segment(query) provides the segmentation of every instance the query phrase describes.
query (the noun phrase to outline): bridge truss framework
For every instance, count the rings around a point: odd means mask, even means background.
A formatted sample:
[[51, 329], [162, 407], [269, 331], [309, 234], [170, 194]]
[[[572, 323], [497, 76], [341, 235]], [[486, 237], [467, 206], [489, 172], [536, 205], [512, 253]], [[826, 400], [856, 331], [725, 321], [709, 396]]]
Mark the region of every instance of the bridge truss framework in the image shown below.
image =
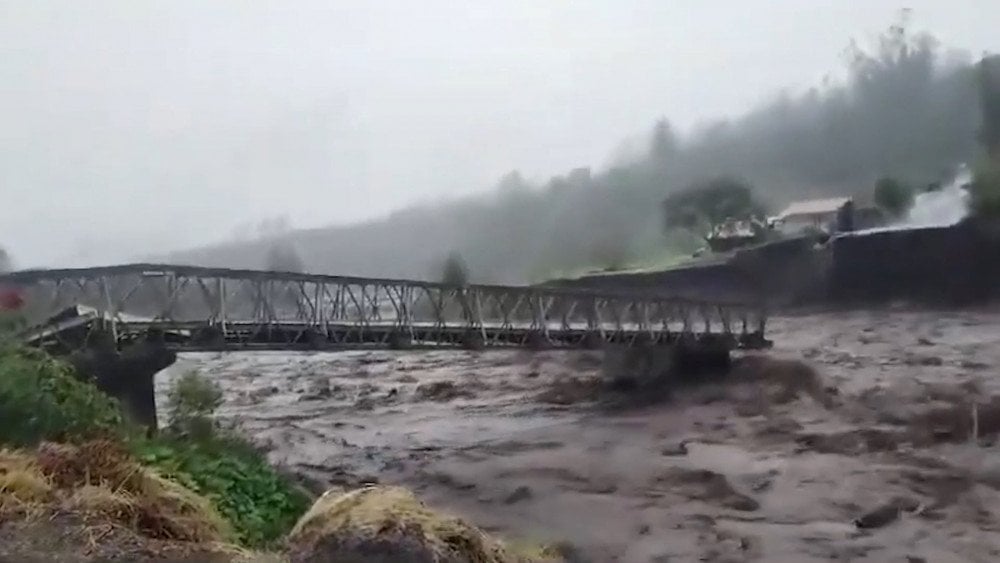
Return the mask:
[[152, 264], [134, 264], [95, 268], [23, 271], [0, 276], [0, 284], [12, 284], [24, 291], [30, 339], [44, 346], [70, 346], [97, 332], [113, 337], [118, 344], [145, 338], [162, 338], [170, 347], [187, 351], [243, 349], [328, 349], [439, 346], [476, 348], [496, 346], [599, 347], [605, 344], [670, 344], [680, 342], [729, 348], [764, 348], [770, 344], [765, 338], [766, 311], [760, 304], [698, 301], [648, 293], [626, 294], [529, 286], [472, 285], [459, 287], [431, 282]]

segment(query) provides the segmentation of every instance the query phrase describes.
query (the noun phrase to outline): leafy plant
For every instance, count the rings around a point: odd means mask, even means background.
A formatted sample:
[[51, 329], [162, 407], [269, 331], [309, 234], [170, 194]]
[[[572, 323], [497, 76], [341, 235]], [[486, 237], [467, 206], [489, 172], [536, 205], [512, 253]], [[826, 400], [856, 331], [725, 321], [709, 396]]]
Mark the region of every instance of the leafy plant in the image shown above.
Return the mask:
[[243, 440], [220, 431], [218, 435], [193, 441], [168, 432], [157, 438], [137, 443], [134, 448], [137, 456], [142, 462], [156, 468], [165, 476], [209, 498], [220, 512], [233, 526], [239, 541], [246, 546], [259, 547], [271, 545], [286, 534], [311, 504], [309, 496], [272, 468], [264, 456]]
[[233, 432], [220, 429], [212, 416], [222, 401], [221, 390], [211, 381], [194, 372], [186, 374], [176, 380], [168, 395], [173, 411], [169, 427], [157, 437], [149, 438], [139, 429], [130, 426], [124, 421], [118, 403], [91, 384], [76, 378], [72, 367], [40, 351], [24, 347], [11, 340], [0, 340], [0, 446], [31, 447], [43, 441], [83, 442], [92, 438], [105, 437], [128, 444], [129, 450], [143, 463], [157, 468], [168, 478], [208, 498], [232, 525], [240, 542], [252, 547], [270, 545], [282, 537], [309, 507], [312, 499], [268, 464], [266, 456]]
[[168, 405], [171, 412], [168, 425], [173, 432], [180, 434], [189, 435], [193, 437], [209, 437], [214, 429], [214, 422], [212, 416], [223, 401], [222, 389], [214, 382], [194, 371], [181, 375], [173, 384], [168, 393]]
[[74, 377], [72, 368], [40, 351], [26, 348], [8, 341], [0, 344], [0, 444], [15, 446], [31, 446], [43, 441], [77, 441], [100, 436], [127, 436], [130, 432], [124, 421], [117, 401], [100, 392], [95, 386]]
[[233, 526], [240, 541], [245, 545], [253, 547], [267, 546], [281, 538], [310, 506], [311, 499], [269, 465], [265, 455], [232, 431], [220, 427], [213, 415], [222, 402], [222, 392], [217, 384], [196, 372], [189, 372], [176, 379], [167, 395], [172, 411], [168, 428], [156, 438], [134, 442], [133, 449], [140, 460], [159, 469], [164, 475], [208, 497]]

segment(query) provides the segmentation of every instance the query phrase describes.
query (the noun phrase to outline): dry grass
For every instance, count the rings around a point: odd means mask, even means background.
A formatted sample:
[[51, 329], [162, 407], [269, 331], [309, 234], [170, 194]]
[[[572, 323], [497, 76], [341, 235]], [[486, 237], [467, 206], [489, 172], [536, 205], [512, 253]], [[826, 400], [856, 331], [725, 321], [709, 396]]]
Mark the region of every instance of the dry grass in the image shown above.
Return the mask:
[[503, 544], [507, 551], [516, 558], [520, 558], [520, 560], [535, 563], [556, 563], [563, 562], [565, 559], [562, 554], [562, 550], [557, 547], [548, 544], [537, 542], [516, 541], [512, 542], [505, 541]]
[[36, 451], [5, 451], [0, 454], [0, 509], [25, 513], [28, 508], [34, 508], [36, 512], [71, 514], [89, 522], [117, 524], [151, 539], [206, 543], [224, 543], [231, 535], [231, 529], [208, 500], [140, 465], [120, 445], [107, 441], [93, 441], [77, 446], [44, 443]]
[[53, 493], [53, 487], [49, 479], [43, 474], [32, 456], [19, 452], [7, 450], [1, 450], [0, 455], [0, 517], [12, 514], [22, 514], [43, 503], [50, 499]]
[[95, 517], [127, 522], [134, 519], [138, 509], [138, 503], [134, 496], [122, 490], [115, 490], [102, 486], [97, 486], [88, 484], [72, 491], [64, 504], [64, 508], [70, 511], [77, 512], [87, 519]]
[[392, 555], [405, 559], [408, 555], [431, 560], [462, 560], [474, 563], [503, 563], [554, 560], [539, 549], [536, 554], [516, 554], [478, 529], [457, 518], [435, 512], [424, 505], [408, 490], [398, 487], [367, 487], [346, 493], [330, 491], [322, 496], [300, 520], [291, 533], [288, 541], [293, 559], [304, 561], [349, 560], [362, 553]]

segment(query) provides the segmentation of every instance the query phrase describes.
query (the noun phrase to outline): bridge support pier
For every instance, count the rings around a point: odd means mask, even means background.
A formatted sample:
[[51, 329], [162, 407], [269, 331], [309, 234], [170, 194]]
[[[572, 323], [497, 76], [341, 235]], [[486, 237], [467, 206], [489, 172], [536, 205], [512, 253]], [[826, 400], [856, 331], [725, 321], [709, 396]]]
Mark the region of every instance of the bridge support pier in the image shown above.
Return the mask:
[[101, 391], [119, 401], [126, 417], [131, 421], [146, 428], [151, 434], [157, 430], [157, 413], [155, 399], [154, 375], [176, 362], [176, 353], [165, 348], [162, 344], [143, 342], [132, 345], [120, 352], [109, 346], [89, 347], [79, 352], [73, 353], [68, 359], [75, 369], [78, 377], [94, 384]]
[[389, 348], [393, 350], [404, 350], [412, 348], [413, 344], [413, 338], [411, 334], [403, 331], [397, 331], [390, 335], [388, 342]]
[[715, 377], [721, 377], [728, 371], [731, 361], [729, 348], [723, 346], [676, 342], [671, 344], [642, 343], [629, 346], [622, 344], [610, 344], [605, 346], [602, 364], [602, 375], [606, 381], [616, 387], [629, 388], [647, 388], [653, 386], [673, 386], [702, 381]]
[[485, 348], [486, 344], [480, 332], [473, 330], [468, 330], [462, 337], [461, 343], [463, 348], [470, 351], [480, 351]]

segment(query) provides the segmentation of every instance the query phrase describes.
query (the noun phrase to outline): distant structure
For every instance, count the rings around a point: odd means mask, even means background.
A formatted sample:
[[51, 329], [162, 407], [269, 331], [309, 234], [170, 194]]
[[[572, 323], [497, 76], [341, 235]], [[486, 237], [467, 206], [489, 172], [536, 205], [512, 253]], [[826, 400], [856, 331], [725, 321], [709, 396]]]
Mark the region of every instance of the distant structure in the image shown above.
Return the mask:
[[769, 220], [773, 228], [787, 235], [801, 234], [803, 231], [815, 229], [827, 233], [847, 231], [854, 230], [854, 206], [852, 198], [848, 197], [833, 198], [810, 200], [794, 202], [789, 205], [779, 214]]
[[705, 238], [710, 249], [715, 253], [725, 252], [762, 241], [766, 237], [767, 227], [765, 223], [755, 218], [740, 220], [729, 218], [720, 224], [713, 226], [711, 231]]

